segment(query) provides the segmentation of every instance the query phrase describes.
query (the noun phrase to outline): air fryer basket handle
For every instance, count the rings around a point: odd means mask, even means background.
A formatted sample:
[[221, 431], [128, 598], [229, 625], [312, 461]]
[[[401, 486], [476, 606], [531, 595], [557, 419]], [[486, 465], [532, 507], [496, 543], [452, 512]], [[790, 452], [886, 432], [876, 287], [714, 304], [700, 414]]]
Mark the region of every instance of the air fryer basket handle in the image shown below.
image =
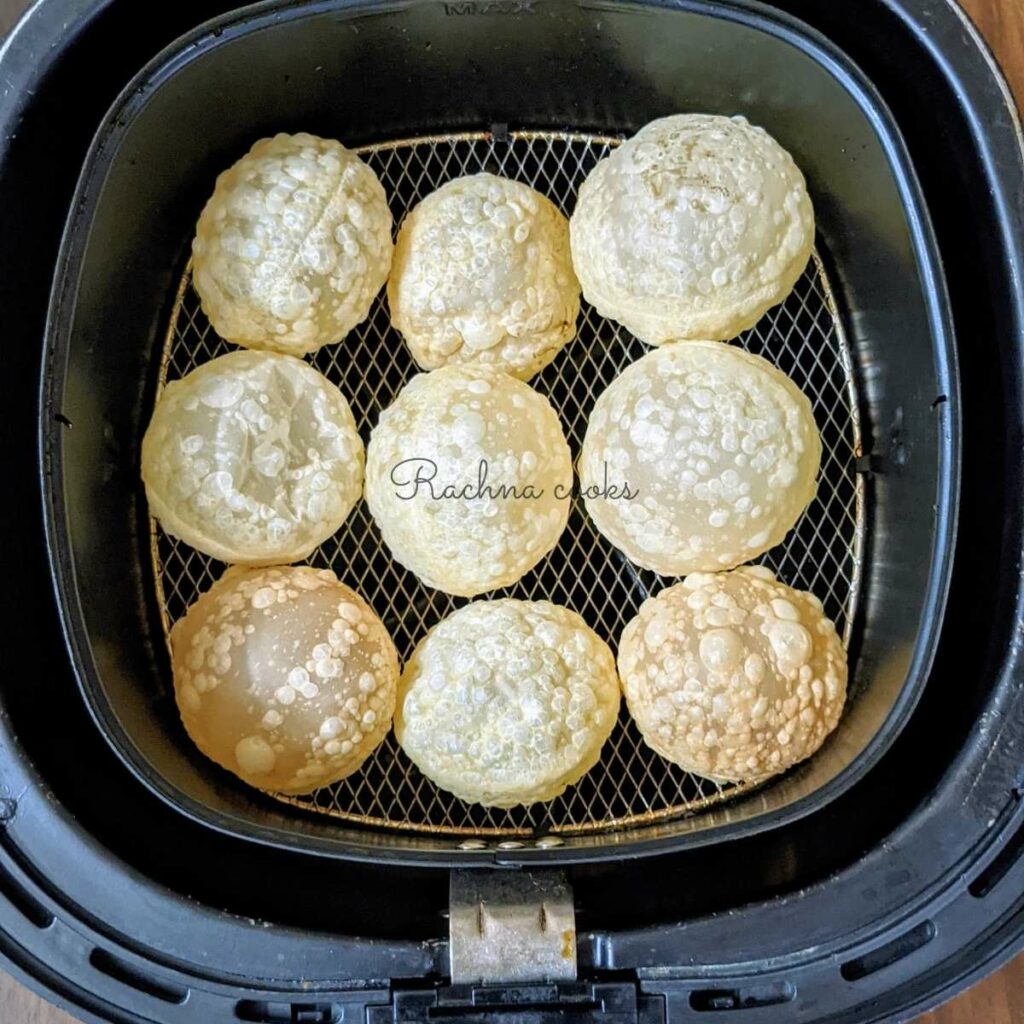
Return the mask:
[[663, 1024], [666, 1018], [664, 997], [642, 994], [633, 982], [609, 983], [570, 983], [538, 985], [473, 987], [460, 986], [431, 990], [397, 992], [389, 1006], [372, 1006], [367, 1008], [367, 1024], [514, 1024]]

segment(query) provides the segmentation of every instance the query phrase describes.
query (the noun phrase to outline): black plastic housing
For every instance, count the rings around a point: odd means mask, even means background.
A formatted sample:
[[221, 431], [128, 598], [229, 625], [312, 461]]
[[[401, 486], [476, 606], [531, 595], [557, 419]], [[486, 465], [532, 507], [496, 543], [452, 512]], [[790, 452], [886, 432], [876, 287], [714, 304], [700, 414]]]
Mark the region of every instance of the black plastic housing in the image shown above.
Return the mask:
[[[581, 974], [641, 989], [638, 1004], [680, 1021], [707, 1021], [710, 1006], [763, 1004], [725, 1014], [730, 1021], [855, 1022], [910, 1019], [1014, 954], [1024, 942], [1024, 809], [1021, 805], [1024, 526], [1020, 455], [1024, 441], [1024, 158], [1017, 115], [996, 67], [962, 14], [946, 0], [861, 0], [856, 7], [817, 0], [779, 0], [778, 7], [803, 18], [845, 50], [878, 87], [901, 128], [930, 207], [956, 319], [964, 427], [961, 523], [948, 608], [935, 666], [912, 720], [879, 764], [844, 795], [801, 821], [735, 842], [655, 858], [570, 868], [579, 910]], [[0, 691], [0, 951], [4, 966], [86, 1021], [234, 1024], [266, 1010], [268, 1019], [359, 1020], [368, 1004], [386, 1008], [401, 989], [429, 990], [445, 973], [447, 872], [336, 861], [237, 840], [192, 823], [152, 795], [114, 756], [81, 702], [58, 625], [37, 493], [37, 394], [45, 314], [62, 229], [80, 166], [101, 117], [124, 84], [162, 45], [233, 3], [138, 4], [135, 0], [42, 0], [0, 55], [1, 301], [7, 311], [3, 419], [8, 491], [2, 610], [7, 671]]]

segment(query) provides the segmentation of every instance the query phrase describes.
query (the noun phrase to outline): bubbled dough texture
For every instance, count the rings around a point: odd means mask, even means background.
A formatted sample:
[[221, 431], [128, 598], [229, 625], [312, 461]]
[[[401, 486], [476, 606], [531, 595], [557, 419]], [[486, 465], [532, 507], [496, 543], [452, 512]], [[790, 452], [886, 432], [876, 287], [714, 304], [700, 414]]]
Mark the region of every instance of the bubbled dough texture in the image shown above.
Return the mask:
[[574, 611], [550, 603], [506, 599], [471, 603], [434, 627], [418, 645], [401, 676], [395, 733], [406, 754], [429, 779], [461, 799], [489, 806], [509, 807], [553, 799], [592, 768], [617, 719], [621, 691], [611, 650]]
[[739, 118], [692, 114], [667, 117], [648, 124], [595, 167], [582, 185], [570, 226], [573, 262], [585, 296], [602, 315], [618, 321], [649, 345], [684, 339], [728, 340], [756, 323], [767, 310], [787, 297], [806, 266], [814, 243], [814, 217], [804, 178], [788, 153], [763, 130]]
[[200, 216], [193, 246], [193, 283], [212, 326], [221, 337], [244, 346], [301, 355], [342, 338], [368, 315], [372, 301], [386, 280], [392, 258], [391, 217], [383, 187], [372, 170], [340, 143], [306, 134], [280, 135], [257, 142], [249, 153], [218, 178], [214, 192]]
[[626, 482], [639, 495], [635, 498], [585, 497], [586, 508], [600, 532], [637, 564], [666, 575], [727, 569], [752, 559], [781, 541], [814, 497], [822, 447], [809, 401], [790, 379], [762, 358], [716, 342], [686, 342], [652, 351], [625, 370], [598, 399], [588, 425], [580, 460], [582, 487], [601, 487], [607, 463], [609, 483]]
[[299, 794], [347, 777], [362, 764], [387, 734], [394, 712], [398, 675], [397, 653], [382, 623], [359, 595], [339, 582], [331, 571], [306, 567], [236, 568], [230, 568], [172, 629], [171, 638], [176, 699], [186, 730], [203, 753], [248, 783], [266, 791]]
[[618, 663], [628, 707], [646, 742], [658, 753], [692, 772], [717, 780], [758, 782], [783, 771], [814, 753], [837, 724], [845, 703], [847, 672], [845, 652], [833, 625], [815, 596], [784, 586], [764, 567], [746, 567], [727, 573], [692, 575], [646, 602], [622, 633]]
[[[555, 546], [568, 520], [573, 475], [570, 451], [551, 403], [526, 384], [498, 370], [482, 366], [454, 365], [412, 378], [372, 432], [367, 455], [366, 501], [393, 557], [427, 584], [454, 595], [470, 596], [515, 583]], [[502, 496], [434, 501], [424, 486], [408, 501], [390, 477], [394, 467], [409, 459], [432, 459], [437, 465], [435, 493], [446, 484], [476, 487], [481, 459], [488, 463], [487, 486], [543, 490], [539, 499]]]
[[224, 561], [251, 564], [295, 561], [304, 557], [339, 528], [362, 494], [364, 452], [348, 402], [333, 384], [300, 359], [271, 353], [234, 352], [205, 363], [178, 381], [168, 383], [158, 401], [142, 444], [142, 471], [151, 510], [166, 531], [205, 553]]
[[388, 291], [392, 319], [421, 368], [434, 369], [446, 364], [470, 362], [494, 365], [524, 380], [543, 369], [575, 334], [579, 303], [579, 286], [571, 265], [567, 220], [548, 199], [521, 183], [484, 173], [451, 181], [419, 203], [404, 221], [398, 237]]

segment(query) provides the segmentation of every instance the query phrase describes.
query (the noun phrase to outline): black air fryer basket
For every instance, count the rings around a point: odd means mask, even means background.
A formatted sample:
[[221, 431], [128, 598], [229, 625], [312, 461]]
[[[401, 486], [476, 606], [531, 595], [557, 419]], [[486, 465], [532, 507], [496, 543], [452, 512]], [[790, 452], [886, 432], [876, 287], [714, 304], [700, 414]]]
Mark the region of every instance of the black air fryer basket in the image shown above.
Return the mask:
[[[609, 4], [594, 8], [549, 0], [530, 17], [474, 17], [433, 2], [392, 9], [336, 4], [266, 5], [217, 20], [173, 46], [129, 85], [100, 128], [83, 171], [57, 274], [48, 330], [52, 347], [43, 398], [48, 522], [61, 610], [89, 706], [127, 764], [172, 804], [213, 826], [288, 846], [460, 866], [487, 860], [495, 847], [528, 861], [614, 857], [714, 840], [789, 820], [822, 804], [870, 768], [905, 723], [932, 664], [951, 567], [957, 487], [959, 398], [949, 312], [928, 214], [897, 128], [873, 88], [839, 50], [794, 22], [759, 8]], [[817, 501], [771, 561], [785, 581], [817, 593], [852, 644], [852, 700], [828, 749], [783, 780], [748, 798], [674, 769], [647, 749], [625, 715], [599, 766], [558, 801], [526, 811], [484, 812], [439, 793], [389, 741], [356, 776], [285, 811], [214, 770], [183, 734], [169, 688], [162, 632], [221, 570], [149, 524], [138, 477], [139, 445], [158, 386], [222, 351], [183, 272], [195, 222], [218, 169], [233, 162], [254, 139], [297, 126], [359, 146], [386, 186], [397, 219], [428, 192], [459, 174], [490, 168], [530, 182], [569, 210], [583, 176], [623, 133], [673, 110], [741, 111], [780, 140], [805, 171], [818, 208], [819, 255], [789, 300], [743, 339], [788, 372], [813, 397], [826, 448]], [[551, 599], [575, 608], [612, 642], [658, 581], [634, 570], [595, 532], [578, 506], [560, 546], [509, 593]], [[393, 565], [364, 506], [312, 557], [358, 588], [380, 613], [404, 656], [454, 604]], [[415, 369], [380, 297], [367, 323], [314, 360], [352, 399], [364, 435]], [[577, 452], [593, 400], [645, 347], [587, 308], [579, 338], [538, 379], [565, 421]], [[343, 102], [371, 82], [374, 102]]]
[[[700, 1020], [731, 1009], [740, 1021], [888, 1020], [930, 1003], [1014, 950], [1020, 939], [1020, 681], [1022, 242], [1024, 171], [1017, 115], [992, 61], [957, 8], [939, 0], [863, 0], [856, 13], [811, 0], [774, 3], [476, 3], [188, 3], [144, 11], [130, 0], [41, 0], [0, 54], [10, 89], [0, 101], [5, 288], [15, 327], [7, 385], [14, 471], [8, 673], [0, 722], [0, 941], [10, 966], [76, 1011], [106, 1021], [556, 1020]], [[818, 216], [817, 255], [792, 296], [740, 341], [783, 367], [813, 398], [826, 449], [818, 498], [787, 542], [766, 557], [784, 580], [818, 592], [849, 645], [852, 693], [841, 726], [813, 759], [762, 789], [722, 788], [671, 769], [644, 749], [624, 718], [597, 769], [564, 799], [524, 812], [481, 811], [442, 795], [387, 746], [353, 779], [299, 801], [259, 795], [203, 759], [183, 734], [170, 691], [165, 630], [220, 569], [151, 524], [138, 477], [139, 442], [160, 386], [222, 350], [189, 287], [188, 249], [195, 220], [216, 175], [263, 135], [306, 129], [361, 149], [386, 184], [396, 217], [446, 179], [485, 168], [530, 182], [569, 211], [582, 176], [617, 141], [657, 115], [688, 110], [744, 114], [773, 133], [804, 169]], [[658, 581], [618, 561], [575, 510], [558, 553], [511, 592], [574, 605], [611, 640]], [[404, 653], [452, 605], [393, 569], [363, 508], [315, 555], [375, 604]], [[366, 324], [315, 360], [346, 392], [367, 429], [413, 370], [379, 300]], [[579, 337], [541, 377], [576, 447], [593, 398], [643, 347], [586, 308]], [[542, 965], [557, 931], [563, 953], [556, 967]], [[38, 409], [26, 383], [41, 378]]]

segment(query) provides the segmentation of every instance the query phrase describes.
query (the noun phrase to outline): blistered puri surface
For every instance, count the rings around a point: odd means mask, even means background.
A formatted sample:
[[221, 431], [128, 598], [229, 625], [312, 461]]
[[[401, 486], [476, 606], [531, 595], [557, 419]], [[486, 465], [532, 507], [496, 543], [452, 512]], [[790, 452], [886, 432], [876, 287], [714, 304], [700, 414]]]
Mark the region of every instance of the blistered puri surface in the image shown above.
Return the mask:
[[390, 727], [395, 705], [398, 668], [396, 650], [380, 621], [364, 600], [327, 570], [300, 567], [230, 568], [177, 622], [171, 634], [176, 701], [187, 731], [204, 754], [258, 788], [288, 793], [305, 793], [353, 773], [379, 744]]
[[[572, 458], [557, 416], [549, 401], [527, 384], [499, 370], [470, 364], [452, 365], [414, 377], [382, 415], [372, 433], [367, 454], [366, 501], [393, 557], [427, 584], [451, 594], [473, 596], [515, 583], [553, 549], [567, 523], [573, 480]], [[443, 497], [447, 488], [463, 496]]]
[[304, 557], [339, 528], [362, 494], [364, 451], [350, 407], [338, 388], [302, 360], [274, 353], [234, 351], [204, 363], [163, 389], [142, 443], [142, 471], [151, 512], [166, 530], [207, 554], [240, 564], [288, 563]]
[[681, 114], [652, 121], [597, 166], [583, 185], [571, 221], [572, 259], [585, 296], [603, 316], [614, 318], [650, 344], [689, 339], [727, 340], [752, 327], [765, 311], [784, 299], [805, 268], [814, 244], [814, 213], [803, 176], [789, 154], [767, 133], [743, 119], [701, 114]]
[[194, 281], [205, 311], [221, 336], [240, 345], [299, 355], [340, 340], [367, 315], [372, 301], [385, 283], [392, 257], [391, 219], [384, 190], [372, 171], [353, 153], [338, 142], [306, 134], [280, 135], [258, 141], [246, 155], [218, 177], [214, 191], [200, 215], [193, 245]]
[[816, 596], [784, 586], [763, 566], [746, 566], [727, 573], [694, 573], [648, 600], [621, 635], [619, 667], [628, 706], [649, 746], [684, 768], [716, 779], [760, 781], [783, 771], [814, 753], [839, 721], [846, 698], [847, 665], [842, 643]]
[[421, 368], [432, 369], [451, 363], [492, 364], [525, 381], [540, 371], [575, 334], [581, 294], [570, 257], [568, 221], [551, 201], [523, 183], [485, 173], [454, 180], [423, 200], [405, 219], [399, 232], [387, 294], [392, 317]]
[[620, 701], [619, 683], [611, 650], [574, 611], [543, 601], [528, 602], [506, 599], [474, 602], [452, 614], [428, 633], [403, 669], [395, 731], [403, 749], [431, 780], [464, 800], [488, 806], [509, 807], [553, 799], [593, 767], [615, 723]]
[[[814, 496], [822, 446], [809, 399], [768, 361], [728, 344], [692, 341], [654, 350], [632, 365], [601, 395], [591, 415], [580, 461], [582, 486], [598, 491], [585, 502], [597, 528], [636, 564], [668, 575], [726, 570], [751, 560], [782, 541]], [[631, 485], [630, 494], [601, 493], [604, 475]]]

